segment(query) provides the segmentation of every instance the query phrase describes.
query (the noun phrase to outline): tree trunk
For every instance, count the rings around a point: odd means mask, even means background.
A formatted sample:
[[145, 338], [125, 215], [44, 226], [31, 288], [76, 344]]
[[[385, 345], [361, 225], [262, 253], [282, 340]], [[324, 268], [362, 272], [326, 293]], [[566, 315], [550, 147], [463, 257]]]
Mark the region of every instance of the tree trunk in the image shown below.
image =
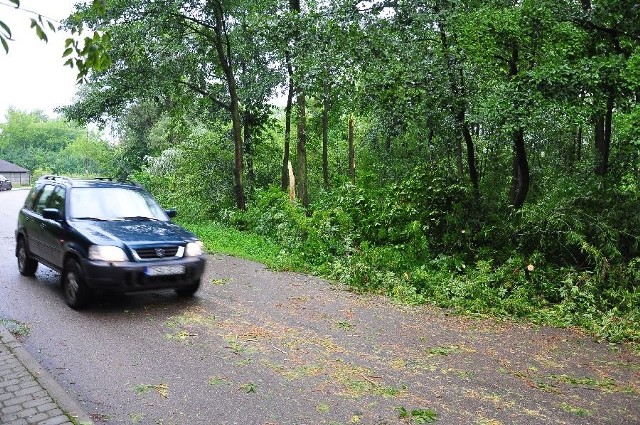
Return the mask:
[[287, 51], [285, 54], [288, 76], [288, 90], [287, 101], [285, 109], [285, 124], [284, 147], [281, 176], [281, 190], [285, 191], [289, 190], [289, 183], [290, 151], [291, 129], [291, 116], [294, 92], [293, 81], [293, 71], [289, 52]]
[[[297, 108], [297, 169], [296, 186], [299, 198], [304, 208], [308, 208], [309, 206], [307, 167], [306, 142], [306, 102], [304, 89], [297, 84], [295, 88]], [[289, 4], [291, 11], [295, 14], [301, 13], [301, 9], [300, 0], [290, 0]], [[292, 69], [293, 68], [289, 67], [290, 78], [293, 74]], [[298, 37], [294, 36], [294, 41]], [[290, 60], [288, 66], [291, 65]]]
[[307, 170], [306, 139], [306, 103], [305, 94], [302, 89], [298, 89], [297, 94], [297, 174], [296, 181], [298, 196], [304, 208], [308, 208], [309, 204]]
[[461, 140], [457, 137], [455, 138], [456, 142], [456, 165], [457, 173], [460, 177], [464, 176], [464, 169], [463, 160], [462, 145]]
[[[445, 28], [445, 24], [442, 20], [438, 22], [439, 33], [448, 76], [452, 99], [453, 100], [451, 109], [467, 149], [467, 165], [471, 182], [475, 193], [478, 194], [479, 186], [479, 181], [475, 155], [475, 149], [473, 140], [466, 117], [467, 102], [465, 90], [465, 80], [463, 70], [456, 57], [451, 54], [448, 37]], [[459, 175], [464, 175], [463, 154], [462, 141], [456, 137], [456, 164]], [[437, 2], [436, 7], [436, 12], [440, 10], [441, 5]], [[451, 7], [449, 4], [444, 7]]]
[[250, 183], [250, 188], [252, 183], [255, 183], [255, 173], [253, 163], [253, 150], [252, 131], [252, 127], [255, 122], [253, 114], [249, 111], [245, 111], [243, 118], [243, 125], [244, 129], [243, 133], [244, 137], [244, 150], [246, 161], [247, 179]]
[[514, 134], [514, 156], [512, 182], [510, 197], [510, 201], [516, 210], [520, 209], [523, 206], [526, 199], [530, 183], [530, 175], [524, 139], [524, 130], [521, 126]]
[[354, 132], [354, 121], [353, 116], [350, 116], [348, 126], [348, 158], [349, 164], [348, 175], [350, 179], [351, 183], [355, 184], [356, 171], [355, 168], [355, 153], [354, 140], [355, 136]]
[[[516, 210], [520, 209], [524, 204], [529, 189], [530, 181], [530, 174], [524, 138], [524, 129], [521, 125], [513, 134], [514, 156], [512, 178], [512, 182], [510, 194], [510, 201]], [[518, 75], [518, 66], [519, 50], [517, 46], [513, 46], [509, 63], [509, 78], [512, 79]], [[513, 108], [519, 108], [515, 104]]]
[[464, 117], [461, 121], [462, 133], [466, 144], [467, 154], [467, 162], [469, 170], [469, 175], [475, 194], [478, 195], [479, 189], [479, 180], [475, 156], [475, 152], [473, 140], [468, 124]]
[[329, 179], [328, 143], [329, 119], [329, 110], [330, 106], [329, 97], [329, 88], [327, 83], [325, 81], [323, 100], [322, 125], [322, 153], [323, 175], [323, 180], [325, 189], [329, 189], [330, 184]]
[[571, 168], [573, 168], [573, 165], [581, 160], [582, 154], [583, 134], [583, 130], [582, 125], [579, 125], [578, 128], [576, 136], [575, 146], [572, 160], [570, 164]]
[[232, 121], [232, 130], [234, 145], [234, 187], [237, 209], [246, 210], [243, 182], [243, 147], [242, 128], [243, 126], [240, 114], [239, 101], [236, 85], [235, 77], [231, 60], [229, 41], [227, 37], [224, 19], [224, 13], [221, 2], [215, 2], [214, 12], [216, 24], [214, 29], [215, 33], [215, 45], [219, 60], [224, 73], [227, 84], [230, 97], [230, 110]]
[[607, 109], [605, 115], [598, 115], [596, 118], [595, 140], [596, 156], [596, 165], [595, 172], [597, 175], [604, 176], [607, 174], [608, 170], [611, 141], [612, 127], [612, 119], [615, 97], [613, 89], [609, 89], [607, 100]]

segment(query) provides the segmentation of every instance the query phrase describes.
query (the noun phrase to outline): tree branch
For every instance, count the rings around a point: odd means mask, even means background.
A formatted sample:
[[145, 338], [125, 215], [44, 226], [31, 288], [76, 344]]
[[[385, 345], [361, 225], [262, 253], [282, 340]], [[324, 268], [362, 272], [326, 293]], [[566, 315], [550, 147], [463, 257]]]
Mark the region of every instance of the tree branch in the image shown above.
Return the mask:
[[227, 104], [214, 97], [211, 93], [199, 86], [193, 83], [186, 81], [178, 81], [178, 83], [186, 86], [197, 93], [205, 97], [210, 99], [213, 103], [217, 105], [221, 108], [227, 111], [230, 111], [230, 105]]

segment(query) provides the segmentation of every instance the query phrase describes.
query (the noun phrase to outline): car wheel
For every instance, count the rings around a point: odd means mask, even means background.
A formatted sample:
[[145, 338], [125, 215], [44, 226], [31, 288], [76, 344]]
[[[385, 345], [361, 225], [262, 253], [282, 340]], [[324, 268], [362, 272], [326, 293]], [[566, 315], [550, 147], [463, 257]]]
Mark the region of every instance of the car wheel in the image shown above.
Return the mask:
[[69, 259], [65, 263], [64, 269], [62, 275], [62, 286], [65, 300], [68, 306], [74, 309], [79, 309], [83, 307], [88, 303], [91, 293], [90, 288], [86, 286], [83, 278], [81, 269], [77, 261], [73, 259]]
[[37, 261], [30, 257], [23, 236], [18, 241], [17, 254], [18, 268], [21, 275], [28, 276], [33, 276], [37, 269], [38, 265]]
[[198, 279], [190, 285], [182, 288], [176, 289], [176, 293], [180, 296], [186, 297], [194, 295], [198, 290], [200, 286], [200, 280]]

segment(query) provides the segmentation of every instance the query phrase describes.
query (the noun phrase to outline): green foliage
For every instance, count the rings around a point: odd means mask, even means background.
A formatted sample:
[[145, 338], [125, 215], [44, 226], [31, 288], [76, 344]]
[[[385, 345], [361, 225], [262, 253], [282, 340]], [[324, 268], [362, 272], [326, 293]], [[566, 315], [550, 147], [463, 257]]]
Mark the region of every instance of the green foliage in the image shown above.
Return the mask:
[[233, 219], [241, 225], [251, 229], [257, 233], [271, 238], [284, 247], [294, 252], [300, 249], [307, 236], [306, 215], [304, 210], [296, 203], [290, 201], [288, 195], [273, 185], [268, 189], [257, 191], [251, 206], [246, 213], [236, 213]]
[[544, 253], [544, 260], [559, 265], [570, 265], [580, 269], [588, 268], [593, 271], [598, 282], [604, 285], [609, 280], [611, 268], [640, 255], [640, 235], [636, 229], [640, 229], [640, 204], [637, 192], [622, 191], [607, 181], [594, 178], [578, 181], [574, 178], [568, 179], [556, 180], [545, 189], [541, 198], [520, 211], [519, 224], [516, 230], [518, 237], [517, 243], [525, 254], [536, 252]]
[[[46, 31], [56, 32], [56, 28], [50, 20], [34, 12], [28, 11], [24, 12], [29, 13], [37, 18], [30, 18], [30, 28], [34, 29], [37, 37], [41, 40], [47, 42], [48, 38]], [[12, 35], [11, 28], [4, 22], [0, 21], [0, 43], [7, 54], [9, 53], [9, 46], [8, 41], [12, 41]], [[16, 10], [20, 8], [20, 0], [8, 0], [15, 6]]]
[[0, 154], [1, 158], [30, 170], [35, 177], [47, 173], [70, 175], [103, 175], [112, 162], [113, 152], [109, 144], [98, 136], [75, 124], [62, 119], [50, 119], [38, 111], [29, 113], [10, 109], [7, 114], [7, 123], [0, 124]]
[[421, 424], [432, 423], [436, 422], [438, 418], [438, 414], [432, 409], [414, 409], [410, 411], [405, 408], [401, 406], [396, 409], [399, 418], [408, 420], [410, 423]]
[[176, 208], [181, 216], [192, 222], [214, 218], [221, 207], [229, 206], [232, 194], [229, 181], [225, 178], [229, 174], [221, 174], [219, 167], [226, 170], [232, 162], [222, 155], [216, 156], [211, 153], [218, 153], [214, 145], [204, 145], [186, 142], [178, 147], [166, 150], [157, 158], [148, 158], [148, 165], [144, 167], [142, 171], [134, 174], [134, 179], [140, 182], [155, 194], [163, 205], [169, 208]]

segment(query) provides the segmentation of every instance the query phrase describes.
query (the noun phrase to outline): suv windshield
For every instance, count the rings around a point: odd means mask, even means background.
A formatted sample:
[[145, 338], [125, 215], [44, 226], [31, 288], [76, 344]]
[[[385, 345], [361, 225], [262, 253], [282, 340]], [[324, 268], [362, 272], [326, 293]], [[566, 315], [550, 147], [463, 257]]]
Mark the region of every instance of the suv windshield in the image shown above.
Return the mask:
[[79, 219], [114, 220], [129, 219], [147, 219], [169, 221], [166, 213], [153, 199], [149, 194], [140, 190], [116, 187], [89, 187], [85, 188], [73, 188], [70, 192], [70, 219]]

